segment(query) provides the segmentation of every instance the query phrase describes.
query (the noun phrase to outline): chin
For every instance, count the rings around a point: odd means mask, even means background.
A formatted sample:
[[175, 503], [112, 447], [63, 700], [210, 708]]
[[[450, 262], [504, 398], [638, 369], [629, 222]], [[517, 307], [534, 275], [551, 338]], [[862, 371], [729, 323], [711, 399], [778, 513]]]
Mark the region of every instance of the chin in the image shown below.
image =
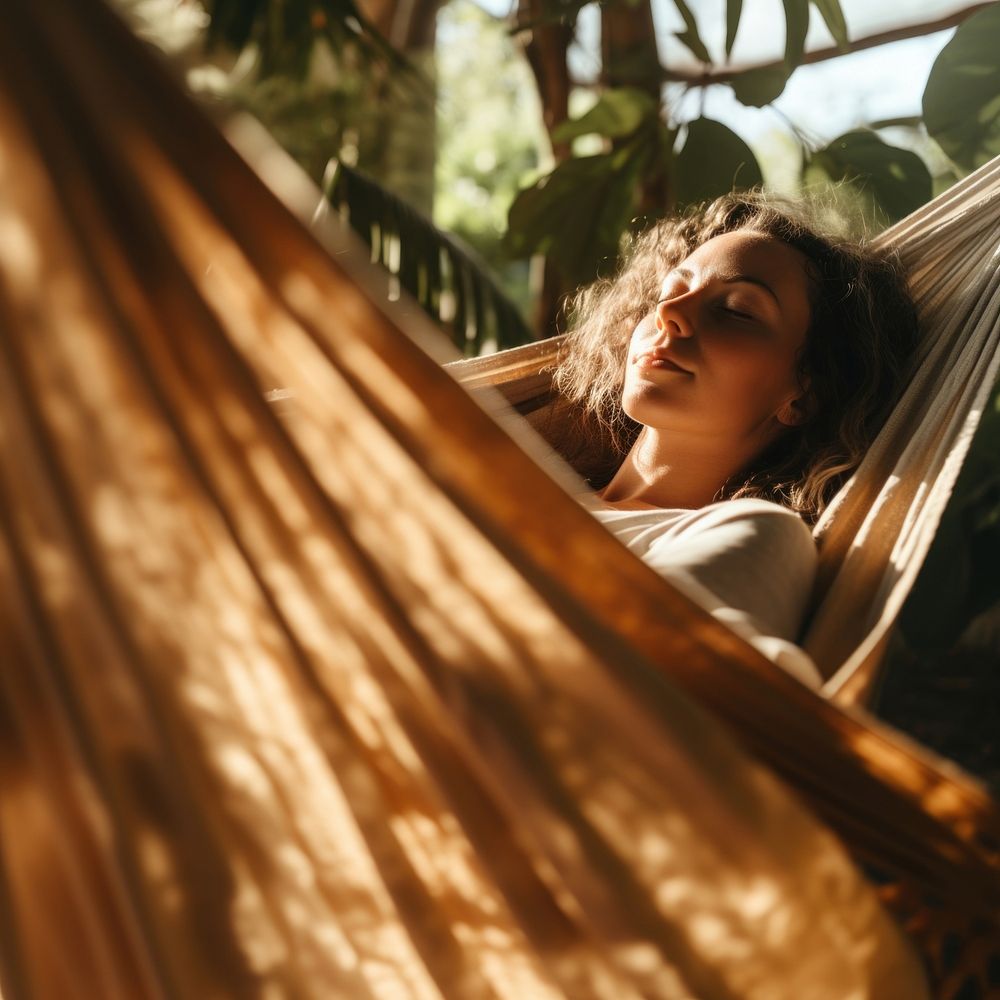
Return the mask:
[[634, 421], [644, 426], [660, 429], [678, 429], [682, 426], [689, 426], [693, 423], [690, 407], [679, 404], [673, 405], [664, 401], [662, 397], [652, 400], [641, 393], [638, 398], [632, 396], [623, 400], [622, 407], [625, 414]]

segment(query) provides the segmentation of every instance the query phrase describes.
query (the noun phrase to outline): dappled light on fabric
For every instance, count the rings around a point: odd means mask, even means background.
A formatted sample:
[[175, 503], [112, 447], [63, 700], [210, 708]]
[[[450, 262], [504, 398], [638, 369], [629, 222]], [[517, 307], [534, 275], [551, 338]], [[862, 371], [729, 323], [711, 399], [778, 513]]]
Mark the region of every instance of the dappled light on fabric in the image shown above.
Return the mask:
[[[910, 949], [838, 842], [715, 724], [535, 565], [566, 548], [558, 524], [531, 511], [532, 489], [550, 482], [510, 445], [496, 460], [521, 470], [492, 511], [473, 501], [483, 470], [444, 436], [440, 398], [417, 387], [436, 380], [471, 423], [484, 415], [315, 245], [96, 5], [55, 2], [42, 11], [17, 0], [0, 52], [0, 272], [0, 726], [5, 793], [0, 808], [0, 941], [5, 997], [227, 996], [824, 998], [921, 996], [922, 976]], [[680, 648], [732, 643], [703, 615]], [[211, 196], [218, 185], [249, 194], [242, 214]], [[497, 529], [499, 517], [523, 521], [528, 543]], [[279, 410], [264, 400], [275, 387], [291, 393]]]
[[817, 528], [821, 546], [821, 601], [805, 637], [805, 646], [828, 676], [827, 694], [847, 704], [861, 702], [872, 686], [891, 631], [925, 558], [1000, 368], [1000, 167], [994, 161], [878, 237], [897, 249], [906, 264], [923, 334], [920, 356], [915, 360], [913, 378], [854, 476], [826, 511]]
[[[783, 675], [622, 549], [562, 488], [579, 484], [488, 399], [489, 415], [430, 359], [434, 333], [378, 306], [376, 280], [347, 243], [320, 247], [97, 4], [52, 0], [42, 8], [14, 0], [0, 44], [0, 475], [0, 759], [0, 975], [7, 1000], [24, 996], [678, 997], [919, 998], [925, 989], [915, 955], [837, 839], [681, 689], [724, 718], [755, 755], [779, 770], [856, 854], [974, 918], [996, 912], [998, 811], [981, 790], [862, 716], [843, 713]], [[851, 541], [894, 517], [892, 499], [853, 491], [840, 509], [861, 533], [824, 536], [877, 589], [887, 554]], [[894, 496], [931, 486], [893, 473], [893, 428], [880, 461]], [[930, 268], [928, 309], [949, 310], [958, 287]], [[922, 543], [917, 533], [886, 558], [902, 575]], [[295, 188], [297, 174], [270, 152], [266, 171]]]

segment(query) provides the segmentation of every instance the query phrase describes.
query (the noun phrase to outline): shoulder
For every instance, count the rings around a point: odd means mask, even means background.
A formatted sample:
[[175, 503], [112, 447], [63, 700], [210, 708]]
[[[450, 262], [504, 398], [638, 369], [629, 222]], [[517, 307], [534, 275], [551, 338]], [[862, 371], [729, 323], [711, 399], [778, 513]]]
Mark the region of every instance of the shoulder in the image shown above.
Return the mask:
[[651, 562], [713, 563], [732, 560], [759, 561], [763, 565], [778, 560], [794, 569], [800, 579], [816, 570], [816, 546], [808, 526], [794, 511], [767, 500], [742, 498], [737, 500], [724, 500], [691, 510], [675, 508], [648, 508], [640, 510], [607, 510], [594, 512], [610, 531], [638, 555]]
[[717, 502], [689, 512], [677, 523], [677, 528], [687, 535], [725, 531], [746, 541], [768, 546], [775, 545], [815, 555], [815, 546], [810, 529], [799, 515], [787, 508], [766, 500], [751, 497]]
[[638, 511], [611, 511], [604, 523], [657, 573], [687, 592], [689, 597], [732, 625], [736, 618], [755, 634], [794, 640], [813, 583], [817, 562], [816, 548], [809, 528], [795, 512], [768, 501], [747, 498], [714, 503], [698, 509], [650, 509]]
[[760, 635], [795, 639], [814, 582], [818, 561], [816, 548], [810, 529], [795, 512], [765, 500], [743, 498], [715, 503], [689, 513], [673, 545], [651, 546], [650, 555], [662, 566], [681, 571], [717, 597], [729, 616], [742, 615]]

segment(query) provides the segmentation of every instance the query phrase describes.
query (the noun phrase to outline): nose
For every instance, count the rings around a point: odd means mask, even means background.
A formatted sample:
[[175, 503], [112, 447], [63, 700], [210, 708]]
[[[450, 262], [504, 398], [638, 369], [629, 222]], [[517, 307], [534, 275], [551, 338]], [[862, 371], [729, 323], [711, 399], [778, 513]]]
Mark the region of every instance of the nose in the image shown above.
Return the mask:
[[655, 325], [658, 332], [667, 336], [672, 339], [676, 337], [687, 338], [694, 336], [694, 329], [688, 308], [690, 304], [685, 301], [690, 293], [664, 300], [658, 303], [655, 310]]

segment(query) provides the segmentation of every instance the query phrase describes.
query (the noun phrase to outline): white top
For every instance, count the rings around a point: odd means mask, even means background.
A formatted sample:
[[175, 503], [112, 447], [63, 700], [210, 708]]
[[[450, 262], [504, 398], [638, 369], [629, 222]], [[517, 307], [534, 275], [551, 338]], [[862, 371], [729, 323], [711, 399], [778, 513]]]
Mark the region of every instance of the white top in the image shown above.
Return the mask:
[[816, 572], [817, 554], [810, 530], [797, 514], [767, 500], [744, 498], [714, 503], [695, 510], [651, 508], [627, 510], [588, 505], [593, 513], [619, 540], [671, 583], [765, 655], [808, 685], [818, 688], [822, 682], [819, 671], [802, 649], [795, 645]]

